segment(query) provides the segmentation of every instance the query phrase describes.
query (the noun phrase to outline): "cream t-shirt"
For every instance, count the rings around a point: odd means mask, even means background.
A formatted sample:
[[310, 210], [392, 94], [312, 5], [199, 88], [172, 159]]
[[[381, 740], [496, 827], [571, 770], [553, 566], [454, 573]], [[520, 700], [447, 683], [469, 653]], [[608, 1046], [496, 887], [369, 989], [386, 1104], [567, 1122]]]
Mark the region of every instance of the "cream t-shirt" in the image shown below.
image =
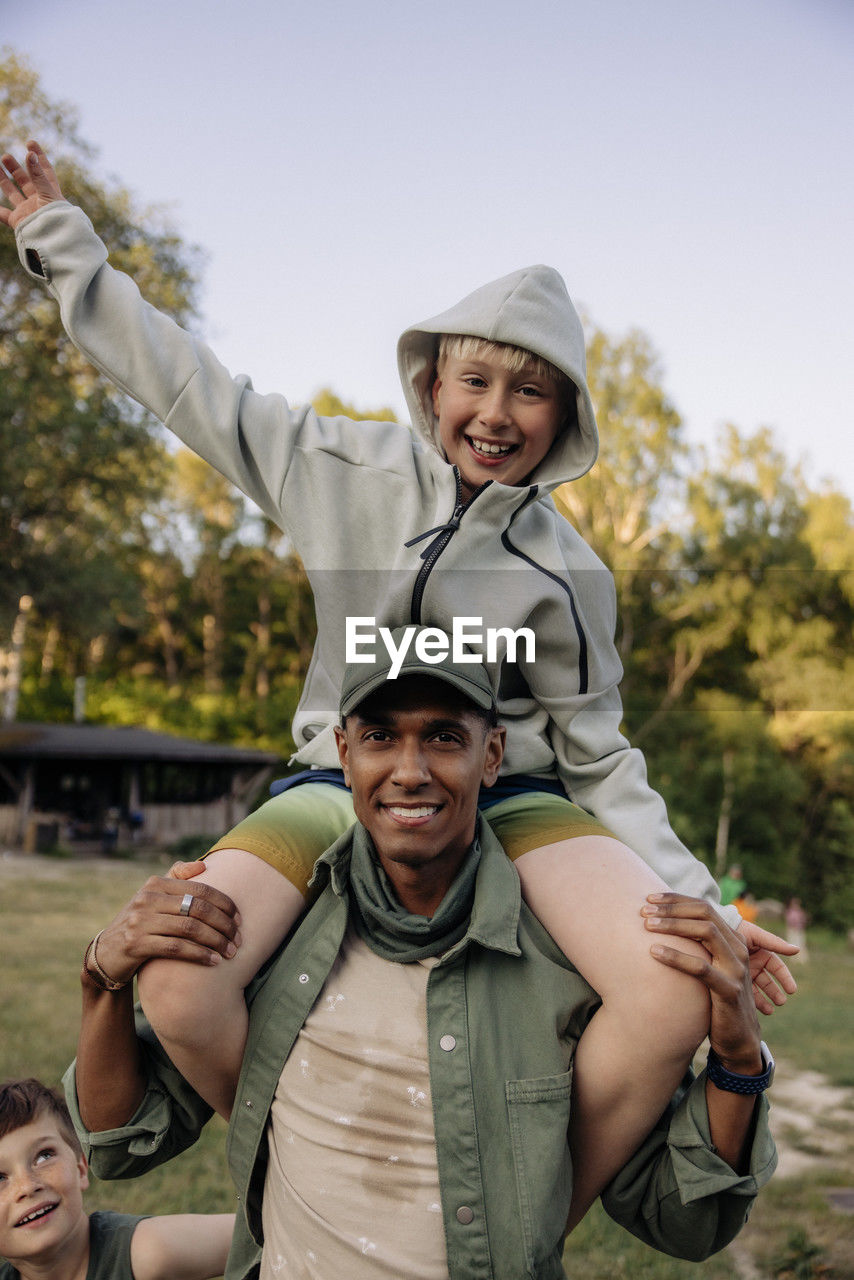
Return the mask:
[[449, 1280], [440, 1200], [426, 1039], [426, 987], [432, 960], [403, 964], [386, 961], [369, 950], [350, 926], [335, 964], [283, 1068], [268, 1124], [269, 1158], [263, 1197], [264, 1245], [260, 1280], [318, 1280], [393, 1277], [397, 1280]]

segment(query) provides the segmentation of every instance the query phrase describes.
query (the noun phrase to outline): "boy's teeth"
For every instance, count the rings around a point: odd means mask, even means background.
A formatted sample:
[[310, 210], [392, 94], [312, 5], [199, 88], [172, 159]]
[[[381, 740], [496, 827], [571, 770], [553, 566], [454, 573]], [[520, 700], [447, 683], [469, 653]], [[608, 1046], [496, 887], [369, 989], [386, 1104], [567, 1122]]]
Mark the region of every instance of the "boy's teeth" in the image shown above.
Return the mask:
[[18, 1225], [23, 1225], [29, 1222], [38, 1219], [54, 1209], [54, 1204], [38, 1210], [24, 1218]]
[[509, 453], [513, 446], [511, 445], [489, 444], [470, 438], [470, 441], [475, 450], [482, 453], [492, 455], [497, 455]]
[[410, 817], [424, 817], [429, 816], [436, 811], [436, 806], [422, 806], [415, 808], [407, 807], [389, 806], [391, 812], [397, 816]]

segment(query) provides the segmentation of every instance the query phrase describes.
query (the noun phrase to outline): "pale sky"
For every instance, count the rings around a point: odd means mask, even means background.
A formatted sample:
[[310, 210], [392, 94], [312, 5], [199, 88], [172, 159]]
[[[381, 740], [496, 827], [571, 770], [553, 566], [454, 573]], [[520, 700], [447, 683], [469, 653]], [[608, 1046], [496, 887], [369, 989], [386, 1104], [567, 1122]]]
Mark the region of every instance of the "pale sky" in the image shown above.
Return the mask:
[[179, 233], [204, 249], [203, 332], [231, 371], [250, 373], [257, 388], [304, 401], [325, 384], [361, 407], [403, 406], [394, 347], [399, 330], [444, 308], [483, 282], [537, 261], [561, 270], [575, 300], [610, 334], [643, 328], [662, 357], [665, 385], [694, 440], [710, 443], [723, 421], [747, 431], [771, 425], [790, 459], [804, 458], [813, 484], [825, 475], [854, 496], [851, 393], [854, 344], [854, 5], [848, 0], [529, 0], [436, 0], [430, 5], [374, 0], [143, 0], [0, 0], [0, 40], [31, 60], [48, 95], [77, 105], [82, 134], [98, 148], [97, 175], [121, 179], [141, 201], [167, 204]]

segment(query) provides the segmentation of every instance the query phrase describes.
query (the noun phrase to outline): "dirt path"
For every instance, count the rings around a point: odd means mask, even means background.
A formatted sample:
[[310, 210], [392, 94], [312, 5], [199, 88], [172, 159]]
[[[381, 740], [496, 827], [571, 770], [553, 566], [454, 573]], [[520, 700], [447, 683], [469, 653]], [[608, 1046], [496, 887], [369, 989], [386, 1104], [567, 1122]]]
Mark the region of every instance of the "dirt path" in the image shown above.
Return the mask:
[[814, 1071], [794, 1071], [784, 1066], [778, 1068], [770, 1097], [772, 1104], [772, 1126], [779, 1153], [777, 1177], [795, 1177], [830, 1163], [851, 1169], [854, 1182], [854, 1089], [832, 1085], [822, 1074]]

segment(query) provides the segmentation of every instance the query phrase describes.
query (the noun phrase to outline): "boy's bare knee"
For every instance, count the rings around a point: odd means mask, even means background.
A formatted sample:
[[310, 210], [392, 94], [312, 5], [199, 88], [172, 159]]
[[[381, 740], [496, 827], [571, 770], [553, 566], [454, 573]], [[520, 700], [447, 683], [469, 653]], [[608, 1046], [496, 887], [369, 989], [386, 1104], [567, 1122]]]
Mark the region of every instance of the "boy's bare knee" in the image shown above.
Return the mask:
[[[635, 1044], [654, 1042], [671, 1057], [678, 1059], [691, 1057], [707, 1034], [710, 1021], [710, 999], [707, 987], [696, 978], [669, 968], [650, 956], [644, 957], [635, 981], [620, 995], [610, 1001], [612, 1014], [631, 1026], [630, 1034]], [[690, 942], [683, 949], [696, 950]]]
[[211, 1017], [211, 1005], [206, 995], [204, 978], [200, 978], [201, 967], [177, 961], [154, 959], [144, 965], [138, 975], [138, 990], [144, 1013], [158, 1037], [167, 1042], [193, 1048], [203, 1045], [210, 1033]]

